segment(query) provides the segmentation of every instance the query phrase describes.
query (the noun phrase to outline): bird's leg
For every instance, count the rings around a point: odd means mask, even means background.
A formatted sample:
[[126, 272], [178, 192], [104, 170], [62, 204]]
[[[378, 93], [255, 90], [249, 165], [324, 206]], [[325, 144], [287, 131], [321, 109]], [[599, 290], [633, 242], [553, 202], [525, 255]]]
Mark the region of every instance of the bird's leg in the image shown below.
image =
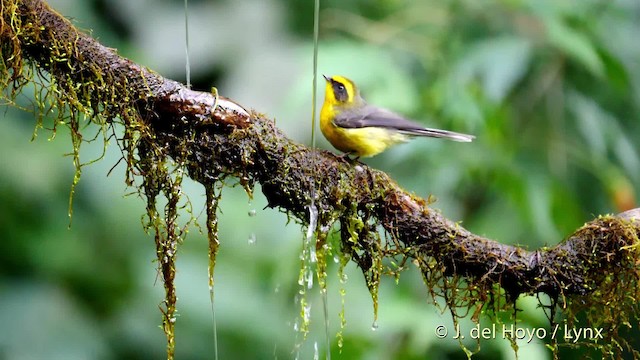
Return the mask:
[[357, 157], [351, 158], [349, 159], [354, 163], [362, 165], [366, 165], [366, 164], [360, 161], [360, 156], [355, 156]]
[[[349, 164], [352, 162], [351, 158], [348, 156], [352, 154], [351, 152], [345, 152], [340, 155], [336, 155], [336, 158], [340, 160]], [[356, 159], [359, 158], [358, 156]]]
[[342, 161], [346, 162], [347, 164], [351, 164], [355, 163], [365, 165], [359, 160], [360, 158], [361, 157], [356, 155], [354, 158], [349, 157], [355, 153], [351, 152], [345, 152], [340, 155], [336, 155], [337, 158]]

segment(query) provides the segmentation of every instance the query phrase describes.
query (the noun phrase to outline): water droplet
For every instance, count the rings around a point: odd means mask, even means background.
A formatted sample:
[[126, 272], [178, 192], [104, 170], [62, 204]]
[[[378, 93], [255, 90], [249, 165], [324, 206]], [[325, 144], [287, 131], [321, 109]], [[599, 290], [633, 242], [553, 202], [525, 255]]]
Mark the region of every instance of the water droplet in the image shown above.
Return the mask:
[[257, 209], [250, 209], [248, 212], [248, 216], [251, 217], [255, 217], [257, 215], [256, 210]]
[[319, 352], [318, 345], [317, 341], [315, 342], [314, 343], [314, 360], [319, 360]]
[[306, 282], [308, 290], [313, 288], [314, 276], [313, 271], [312, 271], [309, 269], [306, 273]]
[[371, 326], [372, 331], [374, 331], [378, 330], [379, 326], [377, 322], [377, 320], [373, 322], [372, 327]]
[[312, 305], [308, 304], [303, 307], [303, 321], [306, 323], [308, 323], [310, 319], [311, 311], [311, 306]]
[[312, 243], [310, 250], [310, 260], [312, 263], [316, 263], [317, 261], [317, 256], [315, 246], [314, 247]]
[[313, 238], [314, 233], [317, 227], [318, 215], [318, 211], [316, 206], [312, 202], [312, 204], [308, 206], [309, 214], [309, 225], [307, 229], [306, 238], [307, 241], [311, 241]]
[[338, 255], [334, 255], [333, 258], [334, 263], [339, 263], [340, 259]]
[[347, 282], [348, 278], [347, 274], [343, 273], [341, 274], [340, 275], [340, 281], [343, 285], [344, 284]]
[[248, 239], [248, 243], [249, 245], [253, 245], [255, 244], [257, 239], [256, 240], [256, 236], [255, 233], [251, 233]]

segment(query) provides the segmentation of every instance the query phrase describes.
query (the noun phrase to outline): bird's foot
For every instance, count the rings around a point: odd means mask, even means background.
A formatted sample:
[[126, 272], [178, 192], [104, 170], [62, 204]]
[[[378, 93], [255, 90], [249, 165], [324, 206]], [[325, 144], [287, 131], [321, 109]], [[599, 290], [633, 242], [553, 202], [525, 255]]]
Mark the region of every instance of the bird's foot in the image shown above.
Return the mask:
[[364, 165], [365, 164], [360, 161], [360, 156], [354, 156], [356, 157], [352, 158], [349, 156], [354, 154], [350, 152], [346, 152], [340, 155], [336, 155], [337, 158], [342, 161], [350, 165], [355, 163]]

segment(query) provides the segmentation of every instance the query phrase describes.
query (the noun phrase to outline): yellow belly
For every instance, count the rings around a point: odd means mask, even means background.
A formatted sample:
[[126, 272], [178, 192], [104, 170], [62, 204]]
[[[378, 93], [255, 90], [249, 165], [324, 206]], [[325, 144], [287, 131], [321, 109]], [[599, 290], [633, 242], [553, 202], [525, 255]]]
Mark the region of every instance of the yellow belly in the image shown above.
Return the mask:
[[382, 128], [371, 127], [361, 128], [341, 128], [334, 125], [331, 119], [321, 116], [320, 127], [323, 134], [332, 145], [339, 150], [347, 153], [351, 153], [360, 157], [369, 157], [380, 153], [390, 146], [408, 140], [406, 136], [395, 131]]

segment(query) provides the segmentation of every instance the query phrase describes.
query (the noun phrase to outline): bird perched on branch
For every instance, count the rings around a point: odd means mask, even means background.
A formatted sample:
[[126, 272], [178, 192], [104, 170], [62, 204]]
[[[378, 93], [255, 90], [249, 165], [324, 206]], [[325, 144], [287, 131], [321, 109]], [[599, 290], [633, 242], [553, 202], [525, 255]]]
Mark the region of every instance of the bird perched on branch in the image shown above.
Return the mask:
[[475, 136], [444, 130], [426, 128], [421, 125], [392, 112], [366, 103], [353, 81], [341, 76], [328, 77], [323, 75], [326, 81], [325, 98], [320, 115], [320, 127], [323, 134], [334, 147], [346, 153], [361, 157], [371, 157], [384, 151], [389, 147], [398, 143], [407, 141], [411, 138], [419, 136], [441, 138], [462, 142], [471, 142]]

